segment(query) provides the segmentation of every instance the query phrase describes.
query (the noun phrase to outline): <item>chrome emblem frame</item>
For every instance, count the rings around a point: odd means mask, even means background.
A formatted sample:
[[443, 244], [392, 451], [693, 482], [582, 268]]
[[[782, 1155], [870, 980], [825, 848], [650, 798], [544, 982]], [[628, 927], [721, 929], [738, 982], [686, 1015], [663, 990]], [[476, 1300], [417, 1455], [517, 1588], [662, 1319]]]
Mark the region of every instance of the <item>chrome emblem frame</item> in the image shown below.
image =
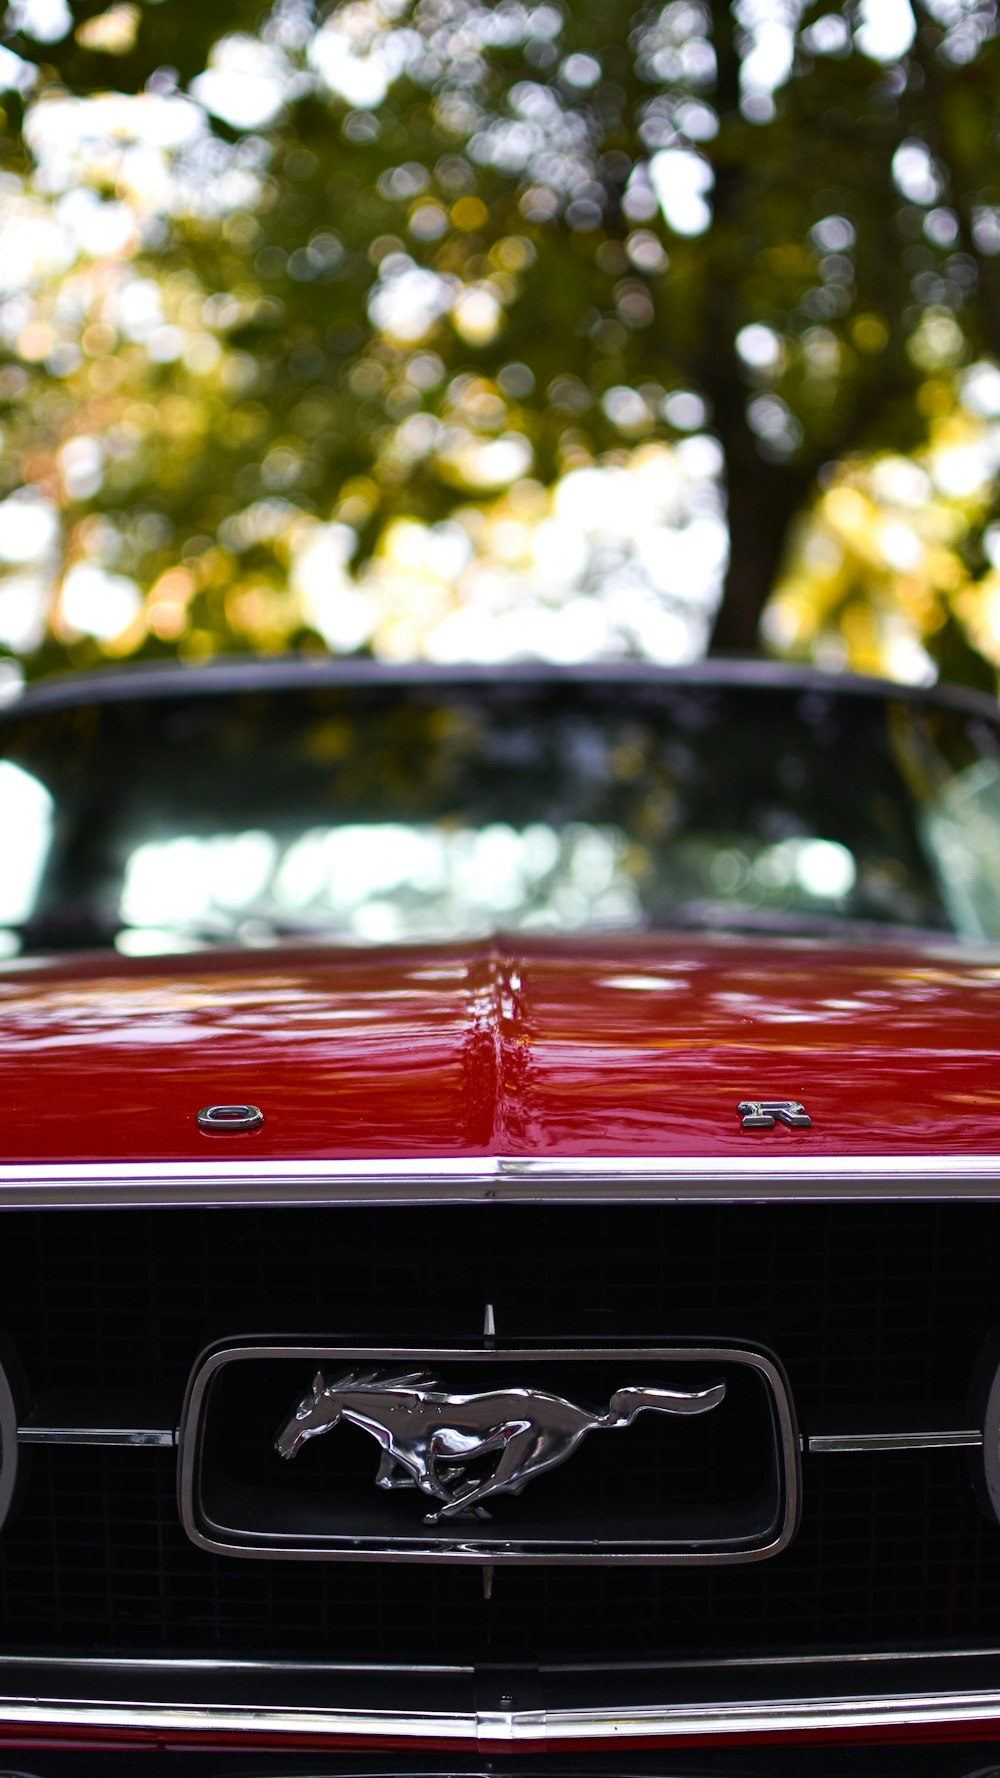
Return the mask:
[[[286, 1342], [228, 1342], [203, 1353], [190, 1379], [179, 1433], [178, 1484], [181, 1521], [194, 1544], [213, 1553], [256, 1559], [444, 1561], [483, 1565], [541, 1563], [723, 1564], [758, 1560], [780, 1553], [796, 1533], [800, 1507], [800, 1441], [787, 1378], [771, 1353], [721, 1341], [638, 1347], [496, 1346], [423, 1350]], [[333, 1441], [319, 1437], [339, 1415], [320, 1405], [327, 1391], [353, 1395], [351, 1420]], [[314, 1457], [291, 1468], [273, 1448], [282, 1394], [287, 1405], [278, 1436], [291, 1454], [315, 1437]], [[360, 1427], [384, 1447], [374, 1486]], [[622, 1429], [622, 1441], [589, 1440], [590, 1431]], [[709, 1472], [726, 1481], [724, 1508]], [[400, 1411], [390, 1439], [386, 1404]], [[423, 1494], [432, 1508], [426, 1518], [414, 1509]], [[410, 1433], [399, 1428], [407, 1410], [416, 1416]], [[609, 1473], [599, 1457], [605, 1449], [616, 1453]], [[412, 1503], [396, 1491], [408, 1486], [418, 1492]]]

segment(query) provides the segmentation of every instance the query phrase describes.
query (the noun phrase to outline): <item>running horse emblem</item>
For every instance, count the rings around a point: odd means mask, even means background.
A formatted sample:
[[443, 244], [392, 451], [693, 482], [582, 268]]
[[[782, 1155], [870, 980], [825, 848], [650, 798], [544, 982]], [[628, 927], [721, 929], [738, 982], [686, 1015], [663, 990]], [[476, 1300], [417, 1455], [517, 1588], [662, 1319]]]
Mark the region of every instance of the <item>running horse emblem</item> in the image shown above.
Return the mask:
[[521, 1387], [468, 1395], [443, 1393], [429, 1373], [389, 1374], [355, 1371], [329, 1380], [322, 1370], [274, 1437], [275, 1450], [290, 1461], [308, 1440], [328, 1432], [343, 1419], [369, 1433], [383, 1449], [374, 1482], [382, 1489], [417, 1488], [440, 1504], [424, 1522], [482, 1515], [482, 1502], [497, 1494], [520, 1494], [529, 1482], [564, 1463], [592, 1430], [626, 1428], [641, 1411], [696, 1416], [716, 1408], [726, 1395], [725, 1381], [694, 1392], [631, 1385], [614, 1391], [606, 1412], [590, 1411], [556, 1395]]

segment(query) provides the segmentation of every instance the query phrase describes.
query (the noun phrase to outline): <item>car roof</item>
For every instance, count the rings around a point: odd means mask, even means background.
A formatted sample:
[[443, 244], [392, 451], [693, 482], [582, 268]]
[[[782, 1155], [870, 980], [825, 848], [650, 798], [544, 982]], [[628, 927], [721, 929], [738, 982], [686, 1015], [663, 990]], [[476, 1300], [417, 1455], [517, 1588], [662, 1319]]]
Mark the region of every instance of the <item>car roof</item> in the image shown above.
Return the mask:
[[528, 660], [493, 663], [391, 663], [369, 659], [289, 655], [277, 657], [236, 656], [195, 665], [176, 661], [134, 663], [50, 676], [27, 687], [0, 712], [0, 721], [77, 706], [149, 700], [330, 687], [455, 687], [501, 683], [531, 685], [580, 684], [618, 686], [758, 687], [762, 690], [812, 691], [901, 700], [960, 710], [994, 721], [1000, 718], [1000, 703], [987, 693], [956, 685], [913, 686], [883, 679], [771, 661], [720, 658], [675, 667], [630, 660], [565, 664]]

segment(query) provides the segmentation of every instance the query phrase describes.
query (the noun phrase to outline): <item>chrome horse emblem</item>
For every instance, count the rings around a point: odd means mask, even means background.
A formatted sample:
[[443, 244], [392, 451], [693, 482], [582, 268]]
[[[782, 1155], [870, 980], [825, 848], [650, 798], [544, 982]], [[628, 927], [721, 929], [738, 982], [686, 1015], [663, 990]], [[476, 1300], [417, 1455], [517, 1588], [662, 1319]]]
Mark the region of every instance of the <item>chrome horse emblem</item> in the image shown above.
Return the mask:
[[[497, 1494], [520, 1494], [530, 1481], [564, 1463], [592, 1430], [625, 1428], [643, 1411], [685, 1415], [703, 1414], [719, 1406], [727, 1390], [723, 1380], [695, 1393], [655, 1387], [629, 1386], [614, 1391], [606, 1412], [593, 1411], [544, 1391], [516, 1388], [466, 1395], [442, 1393], [429, 1373], [389, 1374], [355, 1371], [329, 1380], [321, 1369], [302, 1399], [279, 1430], [273, 1445], [282, 1458], [293, 1459], [306, 1441], [329, 1431], [342, 1419], [361, 1427], [383, 1448], [374, 1483], [382, 1489], [417, 1488], [441, 1504], [425, 1517], [425, 1524], [456, 1517], [484, 1516], [480, 1503]], [[473, 1476], [466, 1471], [486, 1459]]]

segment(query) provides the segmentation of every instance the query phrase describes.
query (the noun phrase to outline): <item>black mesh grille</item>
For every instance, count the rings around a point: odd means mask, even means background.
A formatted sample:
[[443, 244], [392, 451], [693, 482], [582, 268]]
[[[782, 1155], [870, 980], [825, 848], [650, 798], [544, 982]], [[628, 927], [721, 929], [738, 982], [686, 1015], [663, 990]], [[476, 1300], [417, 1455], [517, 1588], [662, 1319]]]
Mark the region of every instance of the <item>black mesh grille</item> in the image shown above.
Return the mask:
[[[474, 1208], [460, 1210], [9, 1213], [0, 1225], [0, 1327], [17, 1349], [34, 1391], [152, 1387], [176, 1413], [195, 1357], [214, 1338], [283, 1335], [386, 1344], [473, 1341], [491, 1300], [503, 1339], [572, 1336], [589, 1345], [613, 1338], [727, 1337], [770, 1344], [786, 1364], [804, 1431], [855, 1424], [859, 1417], [946, 1414], [958, 1425], [979, 1346], [1000, 1317], [1000, 1211], [984, 1206], [858, 1206], [691, 1209]], [[889, 1646], [966, 1646], [996, 1642], [1000, 1629], [1000, 1532], [980, 1515], [962, 1452], [806, 1458], [803, 1526], [791, 1549], [772, 1561], [727, 1570], [500, 1570], [488, 1605], [476, 1569], [251, 1561], [210, 1557], [189, 1544], [178, 1522], [170, 1451], [35, 1449], [21, 1506], [0, 1544], [0, 1631], [6, 1650], [278, 1655], [357, 1660], [595, 1660]]]

